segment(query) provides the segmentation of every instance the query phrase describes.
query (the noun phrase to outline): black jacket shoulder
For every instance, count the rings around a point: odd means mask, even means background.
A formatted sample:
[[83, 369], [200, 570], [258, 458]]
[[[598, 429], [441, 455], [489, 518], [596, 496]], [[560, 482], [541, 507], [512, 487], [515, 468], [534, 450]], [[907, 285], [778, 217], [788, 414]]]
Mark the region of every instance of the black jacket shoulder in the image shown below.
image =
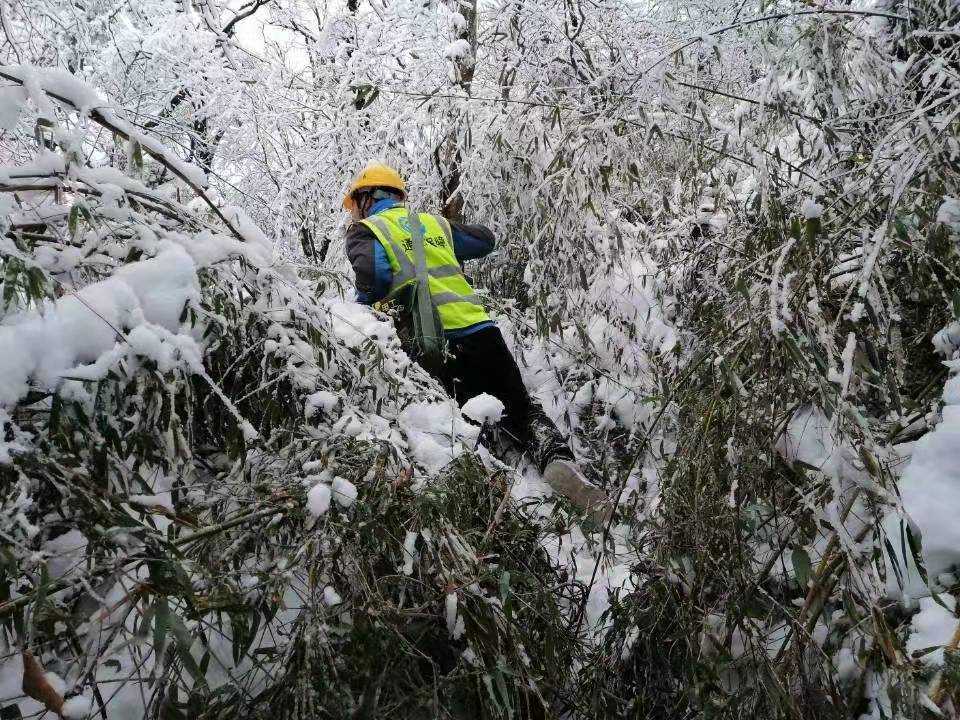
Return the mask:
[[368, 294], [374, 292], [375, 280], [374, 255], [374, 243], [377, 242], [374, 233], [365, 224], [358, 222], [353, 222], [347, 230], [345, 240], [346, 252], [355, 274], [355, 283], [358, 290]]

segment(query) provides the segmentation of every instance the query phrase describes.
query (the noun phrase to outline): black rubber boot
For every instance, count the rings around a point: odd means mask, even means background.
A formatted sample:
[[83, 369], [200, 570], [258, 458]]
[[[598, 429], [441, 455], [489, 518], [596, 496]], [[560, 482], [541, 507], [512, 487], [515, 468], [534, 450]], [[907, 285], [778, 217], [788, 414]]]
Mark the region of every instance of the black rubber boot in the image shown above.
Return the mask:
[[525, 436], [522, 440], [522, 446], [542, 474], [549, 462], [555, 459], [564, 459], [573, 461], [574, 457], [564, 437], [556, 426], [538, 405], [531, 403], [530, 409], [527, 416], [527, 423], [525, 428]]

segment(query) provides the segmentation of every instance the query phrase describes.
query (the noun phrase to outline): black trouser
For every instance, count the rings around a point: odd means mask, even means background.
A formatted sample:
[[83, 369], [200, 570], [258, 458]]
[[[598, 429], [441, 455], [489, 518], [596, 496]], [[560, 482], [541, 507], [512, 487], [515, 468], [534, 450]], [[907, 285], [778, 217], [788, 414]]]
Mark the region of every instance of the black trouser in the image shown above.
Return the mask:
[[551, 458], [572, 456], [560, 432], [539, 406], [532, 403], [515, 361], [498, 327], [490, 326], [463, 337], [449, 340], [449, 356], [443, 368], [437, 375], [447, 390], [460, 404], [482, 393], [487, 393], [499, 399], [506, 406], [501, 426], [521, 450], [526, 450], [541, 469]]

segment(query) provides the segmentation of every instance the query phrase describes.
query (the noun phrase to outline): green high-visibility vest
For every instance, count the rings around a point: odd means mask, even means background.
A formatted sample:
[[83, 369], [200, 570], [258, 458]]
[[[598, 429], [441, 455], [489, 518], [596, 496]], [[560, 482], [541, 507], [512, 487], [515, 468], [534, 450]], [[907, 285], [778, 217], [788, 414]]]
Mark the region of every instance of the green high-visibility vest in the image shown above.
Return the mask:
[[[451, 227], [445, 218], [425, 213], [417, 213], [423, 228], [423, 240], [430, 297], [437, 310], [443, 330], [461, 329], [490, 319], [463, 273], [455, 255]], [[372, 231], [384, 249], [393, 273], [393, 280], [387, 298], [395, 298], [416, 281], [416, 272], [411, 230], [407, 207], [396, 206], [360, 221]]]

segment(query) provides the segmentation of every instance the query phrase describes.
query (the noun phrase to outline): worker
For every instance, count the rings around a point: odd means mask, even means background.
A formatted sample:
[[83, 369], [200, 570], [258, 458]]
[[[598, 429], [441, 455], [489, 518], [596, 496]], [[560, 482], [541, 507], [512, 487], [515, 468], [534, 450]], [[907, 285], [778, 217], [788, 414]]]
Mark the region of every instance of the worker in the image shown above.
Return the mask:
[[[446, 355], [442, 364], [427, 367], [460, 404], [484, 392], [498, 398], [505, 406], [500, 428], [536, 463], [545, 480], [577, 503], [571, 493], [591, 496], [580, 505], [596, 505], [605, 495], [583, 478], [561, 433], [543, 411], [532, 403], [517, 365], [499, 329], [490, 318], [461, 269], [464, 261], [487, 256], [494, 248], [494, 234], [484, 226], [452, 222], [438, 215], [419, 213], [430, 296], [446, 341]], [[355, 274], [358, 300], [368, 305], [383, 299], [396, 299], [409, 306], [416, 285], [415, 260], [405, 181], [395, 169], [382, 164], [370, 163], [349, 187], [342, 204], [354, 220], [346, 234], [346, 250]]]

